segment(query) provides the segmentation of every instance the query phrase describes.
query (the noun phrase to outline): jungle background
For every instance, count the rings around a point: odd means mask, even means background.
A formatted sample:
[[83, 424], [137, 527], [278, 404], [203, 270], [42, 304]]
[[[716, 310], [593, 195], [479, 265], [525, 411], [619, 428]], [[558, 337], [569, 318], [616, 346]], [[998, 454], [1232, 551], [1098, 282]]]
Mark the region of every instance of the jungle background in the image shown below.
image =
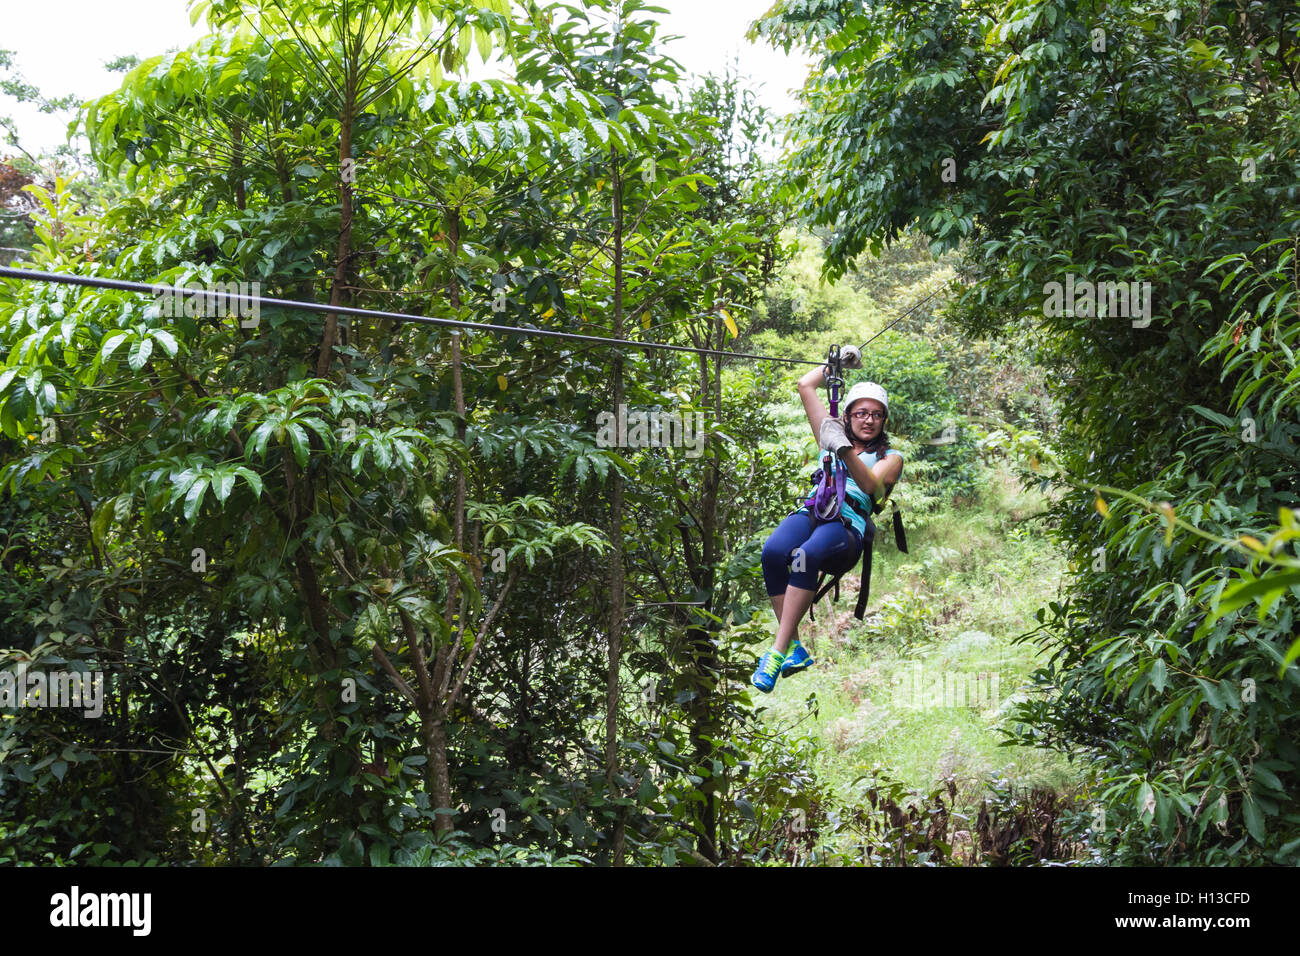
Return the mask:
[[[880, 521], [868, 617], [855, 620], [856, 575], [800, 629], [818, 664], [761, 696], [747, 678], [775, 629], [757, 561], [765, 536], [802, 498], [815, 452], [793, 386], [801, 367], [268, 307], [254, 326], [228, 315], [165, 314], [137, 293], [0, 280], [0, 664], [105, 674], [104, 715], [30, 706], [0, 712], [0, 862], [23, 865], [1243, 865], [1300, 863], [1297, 730], [1297, 333], [1299, 10], [1287, 2], [870, 2], [782, 0], [750, 28], [753, 41], [811, 54], [802, 112], [780, 125], [737, 74], [688, 78], [656, 48], [657, 9], [633, 0], [556, 4], [414, 0], [200, 0], [189, 7], [210, 32], [185, 50], [120, 61], [121, 87], [77, 107], [69, 147], [30, 154], [10, 120], [0, 161], [0, 264], [152, 283], [255, 281], [269, 297], [818, 361], [830, 345], [868, 343], [861, 373], [888, 388], [908, 553]], [[600, 447], [595, 420], [622, 404], [704, 417], [705, 450]], [[1150, 319], [1043, 307], [1049, 282], [1151, 283]], [[26, 82], [4, 50], [0, 93], [66, 110]], [[495, 53], [514, 63], [513, 79], [468, 81], [463, 67]]]

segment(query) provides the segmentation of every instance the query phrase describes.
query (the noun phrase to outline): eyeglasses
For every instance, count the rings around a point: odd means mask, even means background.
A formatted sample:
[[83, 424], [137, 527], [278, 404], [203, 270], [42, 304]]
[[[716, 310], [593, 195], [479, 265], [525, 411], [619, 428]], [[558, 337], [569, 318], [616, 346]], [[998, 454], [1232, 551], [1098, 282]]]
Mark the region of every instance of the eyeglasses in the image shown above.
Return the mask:
[[873, 421], [883, 421], [886, 417], [886, 413], [882, 411], [864, 411], [855, 411], [851, 413], [849, 417], [854, 420], [860, 420], [867, 419]]

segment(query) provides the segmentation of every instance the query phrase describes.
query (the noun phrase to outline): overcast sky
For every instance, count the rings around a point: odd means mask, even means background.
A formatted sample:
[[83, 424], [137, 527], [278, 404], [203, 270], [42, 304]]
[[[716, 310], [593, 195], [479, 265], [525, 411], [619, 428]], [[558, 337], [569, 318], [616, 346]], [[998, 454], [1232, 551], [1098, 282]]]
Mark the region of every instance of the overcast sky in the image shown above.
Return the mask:
[[[120, 86], [121, 76], [102, 69], [105, 62], [130, 53], [145, 58], [189, 43], [202, 34], [202, 25], [190, 27], [187, 0], [48, 0], [44, 3], [6, 3], [0, 48], [16, 51], [15, 64], [25, 79], [48, 96], [76, 95], [85, 100]], [[752, 45], [743, 38], [749, 24], [769, 9], [774, 0], [657, 0], [656, 4], [673, 12], [662, 16], [661, 36], [680, 34], [681, 38], [659, 48], [695, 73], [722, 72], [725, 64], [738, 55], [741, 72], [751, 77], [762, 102], [779, 114], [797, 107], [789, 90], [801, 87], [808, 62], [796, 53], [789, 56], [763, 45]], [[69, 115], [56, 119], [0, 96], [0, 114], [15, 118], [24, 147], [34, 153], [63, 142]], [[8, 149], [0, 144], [0, 156]]]

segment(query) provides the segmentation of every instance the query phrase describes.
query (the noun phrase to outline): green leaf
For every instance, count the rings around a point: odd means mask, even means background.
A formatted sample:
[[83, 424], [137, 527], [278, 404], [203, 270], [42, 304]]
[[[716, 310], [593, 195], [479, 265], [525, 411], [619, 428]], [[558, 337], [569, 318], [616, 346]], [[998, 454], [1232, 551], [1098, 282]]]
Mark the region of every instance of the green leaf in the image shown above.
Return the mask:
[[1156, 801], [1156, 821], [1162, 834], [1170, 832], [1171, 815], [1174, 808], [1174, 802], [1170, 797], [1158, 792], [1155, 797]]
[[235, 474], [245, 479], [253, 490], [255, 497], [260, 498], [263, 488], [263, 480], [261, 475], [246, 467], [240, 466], [233, 469]]
[[131, 338], [131, 333], [123, 331], [111, 333], [104, 339], [99, 355], [99, 359], [101, 363], [108, 360], [116, 349], [124, 342]]
[[1155, 805], [1154, 791], [1149, 783], [1143, 782], [1137, 793], [1137, 806], [1139, 817], [1145, 826], [1149, 826], [1154, 815]]
[[120, 508], [123, 499], [129, 502], [130, 495], [120, 495], [104, 499], [98, 506], [93, 513], [90, 525], [92, 533], [92, 541], [99, 547], [103, 547], [111, 523], [118, 515], [120, 510], [126, 510]]
[[1279, 672], [1285, 671], [1286, 668], [1300, 657], [1300, 637], [1298, 637], [1288, 650], [1285, 656]]
[[1280, 595], [1289, 587], [1300, 585], [1300, 571], [1290, 571], [1248, 580], [1232, 585], [1225, 590], [1217, 605], [1216, 618], [1244, 606], [1257, 598], [1274, 593]]
[[1153, 663], [1150, 674], [1151, 683], [1157, 692], [1163, 692], [1165, 688], [1167, 675], [1165, 661], [1161, 658], [1157, 658]]
[[286, 433], [299, 467], [306, 468], [309, 459], [310, 450], [304, 429], [297, 422], [291, 422], [286, 427]]
[[212, 487], [214, 494], [219, 502], [225, 502], [229, 496], [234, 485], [235, 479], [235, 472], [232, 470], [220, 470], [214, 474], [213, 479]]
[[175, 337], [168, 331], [159, 329], [151, 330], [150, 336], [159, 342], [168, 356], [174, 357], [178, 351], [178, 346]]
[[1201, 688], [1205, 699], [1212, 709], [1219, 710], [1224, 709], [1224, 704], [1219, 695], [1219, 689], [1214, 683], [1205, 679], [1198, 677], [1193, 678]]
[[133, 371], [137, 371], [143, 367], [150, 357], [153, 346], [153, 339], [146, 337], [138, 340], [133, 344], [128, 355], [128, 365]]
[[252, 455], [264, 455], [266, 447], [275, 428], [275, 423], [271, 421], [264, 421], [255, 429], [249, 442], [246, 446], [246, 453], [250, 460]]
[[208, 487], [209, 481], [208, 477], [202, 476], [193, 482], [185, 496], [184, 515], [187, 520], [192, 520], [201, 506], [202, 499]]
[[1262, 781], [1270, 789], [1280, 792], [1285, 793], [1285, 788], [1277, 775], [1267, 768], [1257, 763], [1253, 768], [1253, 773], [1255, 777]]
[[1259, 843], [1264, 843], [1266, 832], [1264, 816], [1253, 794], [1247, 793], [1244, 797], [1242, 806], [1243, 816], [1247, 829], [1252, 837]]

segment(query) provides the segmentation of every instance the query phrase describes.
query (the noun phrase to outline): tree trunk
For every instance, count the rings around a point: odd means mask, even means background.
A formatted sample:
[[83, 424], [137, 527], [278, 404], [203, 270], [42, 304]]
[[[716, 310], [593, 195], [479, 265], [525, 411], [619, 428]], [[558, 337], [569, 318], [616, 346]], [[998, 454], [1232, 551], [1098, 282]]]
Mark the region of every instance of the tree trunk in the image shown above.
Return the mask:
[[236, 119], [230, 126], [232, 138], [232, 161], [231, 172], [236, 207], [242, 211], [246, 209], [246, 193], [244, 183], [245, 172], [244, 159], [244, 124], [242, 120]]
[[[619, 686], [622, 634], [626, 612], [625, 605], [622, 525], [623, 519], [623, 478], [616, 468], [613, 475], [610, 524], [611, 559], [609, 568], [610, 606], [608, 661], [606, 736], [606, 778], [611, 794], [618, 793], [618, 732]], [[613, 337], [623, 339], [623, 225], [622, 180], [616, 152], [611, 147], [611, 181], [613, 186], [614, 272], [614, 314]], [[611, 853], [613, 866], [624, 866], [626, 814], [622, 805], [617, 808]], [[613, 401], [616, 416], [624, 398], [623, 365], [621, 355], [615, 352], [613, 362]]]
[[[353, 183], [342, 179], [341, 172], [345, 161], [351, 159], [353, 114], [355, 103], [355, 83], [349, 80], [340, 131], [339, 150], [341, 205], [341, 220], [336, 255], [336, 266], [330, 293], [330, 305], [337, 306], [343, 304], [343, 290], [347, 283], [351, 254], [351, 233], [353, 218]], [[338, 315], [332, 312], [326, 315], [315, 375], [320, 378], [326, 378], [333, 359], [333, 347], [338, 338]]]
[[[719, 668], [716, 646], [713, 641], [716, 624], [700, 622], [689, 627], [687, 636], [692, 674], [692, 686], [698, 694], [688, 707], [696, 772], [706, 781], [701, 785], [704, 801], [699, 820], [700, 837], [697, 842], [697, 852], [715, 864], [720, 860], [717, 837], [718, 813], [715, 775], [712, 766], [714, 745], [711, 741], [720, 736], [716, 697]], [[706, 460], [698, 511], [700, 522], [700, 557], [693, 569], [692, 579], [700, 594], [705, 596], [705, 610], [715, 612], [715, 566], [722, 552], [718, 531], [719, 492], [721, 483], [718, 455], [711, 451]], [[720, 363], [701, 354], [699, 358], [702, 402], [706, 416], [713, 421], [720, 408]]]
[[[445, 722], [442, 717], [430, 713], [422, 716], [426, 750], [426, 757], [430, 771], [425, 784], [431, 787], [430, 798], [431, 805], [434, 809], [451, 807], [451, 793]], [[449, 832], [455, 828], [450, 814], [438, 814], [435, 823], [435, 832]]]
[[[438, 648], [435, 653], [437, 662], [434, 674], [433, 689], [437, 699], [431, 703], [438, 709], [432, 738], [433, 748], [429, 756], [433, 778], [434, 792], [430, 794], [436, 807], [451, 807], [450, 779], [445, 726], [446, 712], [442, 691], [450, 677], [453, 663], [450, 648]], [[456, 439], [463, 447], [466, 437], [466, 408], [464, 398], [460, 344], [460, 333], [456, 330], [451, 337], [453, 396], [456, 414]], [[450, 304], [458, 311], [461, 304], [459, 285], [454, 272], [459, 248], [460, 217], [457, 210], [449, 210], [446, 216], [450, 274], [448, 292]], [[457, 551], [464, 551], [466, 484], [465, 468], [458, 462], [455, 466], [454, 534]], [[459, 577], [453, 576], [449, 579], [445, 618], [453, 634], [452, 647], [459, 646], [457, 632], [464, 626]], [[434, 829], [439, 832], [449, 832], [455, 828], [450, 814], [438, 815]]]

